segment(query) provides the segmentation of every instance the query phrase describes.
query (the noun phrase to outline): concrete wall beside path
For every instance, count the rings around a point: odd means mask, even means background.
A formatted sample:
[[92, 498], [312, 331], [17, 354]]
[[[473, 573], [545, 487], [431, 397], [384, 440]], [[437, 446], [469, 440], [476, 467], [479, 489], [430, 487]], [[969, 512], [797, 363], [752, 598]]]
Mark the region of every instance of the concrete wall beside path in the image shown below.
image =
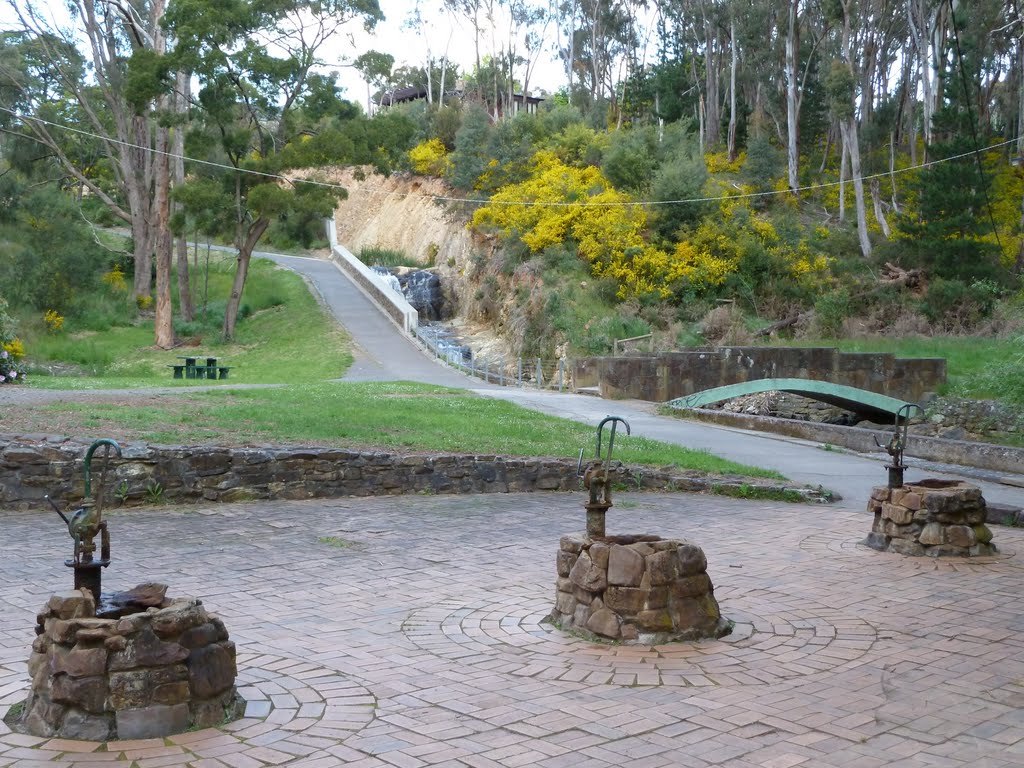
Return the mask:
[[405, 333], [413, 333], [418, 326], [418, 313], [404, 298], [389, 287], [384, 281], [381, 276], [368, 267], [345, 248], [338, 243], [333, 218], [325, 224], [331, 248], [331, 260], [383, 310]]
[[598, 386], [602, 397], [662, 402], [721, 386], [768, 378], [797, 378], [823, 381], [855, 387], [911, 402], [920, 402], [946, 381], [946, 360], [939, 358], [902, 359], [888, 353], [845, 353], [833, 348], [767, 347], [706, 347], [661, 354], [585, 358], [575, 363], [574, 379], [578, 387]]

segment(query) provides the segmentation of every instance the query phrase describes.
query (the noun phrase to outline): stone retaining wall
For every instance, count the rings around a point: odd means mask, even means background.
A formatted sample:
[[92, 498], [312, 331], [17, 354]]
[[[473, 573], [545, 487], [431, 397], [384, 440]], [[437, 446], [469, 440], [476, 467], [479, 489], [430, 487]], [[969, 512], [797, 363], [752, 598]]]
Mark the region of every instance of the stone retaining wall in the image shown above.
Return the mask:
[[[157, 501], [190, 502], [228, 502], [271, 499], [296, 499], [424, 493], [448, 494], [579, 490], [576, 459], [523, 458], [473, 455], [408, 455], [323, 448], [243, 448], [168, 446], [123, 444], [121, 460], [114, 460], [106, 482], [108, 503], [139, 504]], [[66, 505], [81, 499], [84, 492], [83, 457], [91, 441], [54, 437], [0, 435], [0, 509], [49, 509], [42, 498], [46, 495]], [[720, 478], [612, 464], [612, 481], [633, 489], [656, 490], [707, 491], [716, 486], [782, 489], [779, 483], [738, 478]], [[102, 465], [93, 463], [94, 476]], [[821, 498], [808, 491], [811, 501]]]

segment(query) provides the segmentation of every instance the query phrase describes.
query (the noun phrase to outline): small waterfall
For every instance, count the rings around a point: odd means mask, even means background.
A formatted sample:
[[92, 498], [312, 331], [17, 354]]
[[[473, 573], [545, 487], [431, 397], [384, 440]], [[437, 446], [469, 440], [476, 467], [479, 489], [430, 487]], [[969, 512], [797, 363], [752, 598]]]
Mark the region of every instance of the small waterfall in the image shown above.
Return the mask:
[[370, 268], [381, 277], [394, 291], [403, 296], [418, 313], [421, 322], [443, 319], [445, 315], [444, 298], [439, 277], [434, 273], [427, 270], [402, 267], [391, 269], [379, 266]]
[[398, 272], [397, 278], [402, 287], [402, 291], [408, 301], [418, 312], [421, 321], [440, 320], [443, 314], [443, 298], [440, 279], [435, 273], [425, 270], [411, 269]]
[[381, 277], [387, 286], [399, 295], [404, 295], [402, 286], [399, 280], [391, 271], [384, 267], [376, 266], [371, 267], [372, 271], [381, 276]]

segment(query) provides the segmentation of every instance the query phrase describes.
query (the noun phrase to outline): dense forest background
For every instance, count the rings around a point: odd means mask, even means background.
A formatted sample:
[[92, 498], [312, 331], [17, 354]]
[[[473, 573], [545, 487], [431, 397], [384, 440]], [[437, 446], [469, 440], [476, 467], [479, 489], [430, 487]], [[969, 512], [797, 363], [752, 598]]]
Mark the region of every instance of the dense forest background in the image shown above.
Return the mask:
[[[0, 36], [0, 295], [18, 322], [105, 324], [153, 313], [156, 345], [167, 349], [196, 322], [197, 260], [187, 244], [197, 236], [231, 244], [238, 254], [231, 291], [206, 305], [228, 339], [241, 315], [251, 252], [263, 241], [283, 247], [315, 245], [343, 189], [326, 181], [320, 170], [341, 165], [441, 176], [454, 190], [441, 204], [470, 221], [481, 240], [467, 312], [494, 321], [521, 353], [602, 352], [615, 338], [658, 330], [674, 341], [743, 339], [767, 330], [830, 337], [853, 333], [1019, 333], [1024, 241], [1024, 16], [1017, 0], [784, 0], [652, 0], [648, 2], [453, 0], [414, 4], [407, 34], [433, 35], [439, 17], [459, 18], [472, 39], [473, 63], [460, 69], [445, 50], [430, 52], [422, 65], [398, 65], [389, 53], [346, 49], [345, 62], [372, 84], [369, 115], [338, 86], [337, 51], [354, 25], [372, 29], [382, 16], [375, 0], [119, 0], [70, 0], [68, 18], [56, 20], [45, 4], [7, 0], [16, 23]], [[546, 55], [564, 64], [565, 86], [530, 106], [531, 78]], [[96, 235], [95, 224], [128, 228], [131, 248], [121, 253]]]

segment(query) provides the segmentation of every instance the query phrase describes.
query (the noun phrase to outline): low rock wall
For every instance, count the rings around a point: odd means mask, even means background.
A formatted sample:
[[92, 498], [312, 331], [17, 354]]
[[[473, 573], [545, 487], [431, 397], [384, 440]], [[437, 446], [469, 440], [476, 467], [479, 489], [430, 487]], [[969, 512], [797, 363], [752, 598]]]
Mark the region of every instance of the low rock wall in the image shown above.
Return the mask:
[[[881, 453], [876, 440], [884, 445], [892, 436], [892, 427], [874, 429], [818, 423], [707, 409], [691, 409], [686, 411], [686, 418], [743, 429], [760, 431], [816, 441], [863, 453]], [[905, 449], [905, 455], [914, 458], [1007, 473], [1024, 474], [1024, 448], [993, 444], [924, 436], [911, 433]]]
[[[184, 502], [234, 502], [250, 500], [324, 498], [422, 493], [448, 494], [579, 490], [576, 459], [521, 458], [477, 455], [407, 455], [377, 452], [361, 452], [327, 448], [242, 448], [170, 446], [124, 444], [121, 459], [112, 459], [112, 468], [106, 480], [108, 503], [141, 504], [163, 501]], [[48, 509], [43, 497], [47, 495], [65, 505], [79, 501], [84, 494], [84, 454], [91, 442], [60, 437], [0, 436], [0, 509]], [[625, 466], [613, 461], [611, 481], [638, 490], [708, 491], [715, 486], [780, 489], [780, 484], [743, 478], [719, 478]]]

